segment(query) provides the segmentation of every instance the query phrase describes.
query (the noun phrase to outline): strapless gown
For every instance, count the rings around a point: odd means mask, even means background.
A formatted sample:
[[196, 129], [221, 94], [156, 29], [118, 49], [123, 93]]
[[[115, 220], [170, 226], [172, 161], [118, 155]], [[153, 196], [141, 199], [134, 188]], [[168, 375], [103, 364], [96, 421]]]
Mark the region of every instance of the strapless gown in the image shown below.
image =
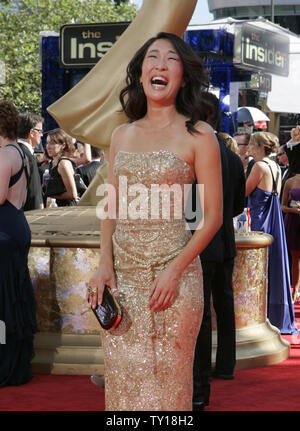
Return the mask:
[[[284, 220], [288, 249], [291, 250], [300, 250], [300, 216], [297, 214], [285, 213]], [[300, 188], [290, 189], [288, 201], [290, 202], [291, 200], [300, 201]]]
[[[125, 321], [131, 324], [128, 330], [119, 336], [102, 330], [101, 334], [105, 363], [105, 396], [106, 410], [124, 411], [187, 411], [192, 409], [193, 367], [194, 350], [203, 312], [202, 268], [198, 257], [185, 269], [179, 282], [178, 295], [173, 305], [166, 310], [153, 313], [148, 308], [150, 287], [154, 279], [165, 267], [184, 247], [191, 237], [182, 212], [180, 219], [172, 217], [174, 202], [171, 198], [171, 219], [153, 218], [134, 219], [134, 209], [148, 208], [150, 213], [151, 202], [156, 201], [151, 193], [152, 185], [166, 184], [170, 186], [177, 184], [182, 191], [185, 184], [192, 184], [194, 178], [190, 167], [180, 156], [168, 151], [142, 153], [120, 152], [116, 155], [114, 170], [116, 184], [125, 179], [130, 189], [135, 185], [144, 191], [128, 198], [128, 217], [118, 218], [113, 236], [114, 265], [120, 301], [126, 313]], [[167, 197], [160, 197], [159, 205], [167, 201]], [[138, 196], [142, 197], [137, 204]]]
[[250, 209], [251, 223], [251, 231], [261, 231], [270, 234], [274, 237], [274, 242], [269, 246], [268, 255], [268, 306], [267, 315], [272, 325], [276, 326], [280, 330], [282, 334], [289, 334], [298, 332], [294, 322], [295, 317], [294, 312], [294, 308], [291, 293], [289, 262], [284, 225], [281, 210], [280, 202], [277, 194], [260, 189], [257, 186], [248, 198], [248, 205]]

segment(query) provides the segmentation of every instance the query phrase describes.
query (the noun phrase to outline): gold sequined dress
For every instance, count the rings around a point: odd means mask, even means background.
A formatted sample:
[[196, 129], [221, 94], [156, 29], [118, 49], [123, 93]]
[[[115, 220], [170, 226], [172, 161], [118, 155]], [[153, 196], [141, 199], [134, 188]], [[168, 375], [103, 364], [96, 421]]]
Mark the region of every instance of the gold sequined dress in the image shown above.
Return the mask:
[[[193, 367], [194, 348], [202, 317], [203, 307], [202, 272], [200, 261], [197, 257], [185, 270], [179, 282], [178, 295], [173, 305], [166, 310], [154, 313], [149, 310], [149, 291], [154, 278], [182, 249], [189, 240], [191, 235], [184, 222], [183, 211], [180, 219], [171, 216], [175, 200], [171, 200], [170, 220], [151, 217], [150, 209], [154, 196], [151, 192], [153, 185], [179, 185], [183, 192], [184, 184], [191, 184], [194, 178], [190, 166], [177, 154], [167, 151], [133, 153], [120, 151], [116, 156], [114, 170], [115, 179], [120, 191], [120, 180], [126, 181], [130, 197], [122, 197], [123, 202], [119, 201], [119, 209], [127, 198], [128, 217], [119, 215], [113, 237], [114, 265], [120, 302], [126, 311], [127, 317], [131, 324], [128, 330], [122, 335], [115, 335], [105, 331], [101, 331], [105, 363], [105, 396], [106, 410], [124, 411], [187, 411], [192, 409]], [[141, 207], [149, 209], [148, 218], [134, 219], [134, 210], [139, 211]], [[158, 205], [162, 206], [164, 201], [168, 208], [168, 198], [161, 193]]]

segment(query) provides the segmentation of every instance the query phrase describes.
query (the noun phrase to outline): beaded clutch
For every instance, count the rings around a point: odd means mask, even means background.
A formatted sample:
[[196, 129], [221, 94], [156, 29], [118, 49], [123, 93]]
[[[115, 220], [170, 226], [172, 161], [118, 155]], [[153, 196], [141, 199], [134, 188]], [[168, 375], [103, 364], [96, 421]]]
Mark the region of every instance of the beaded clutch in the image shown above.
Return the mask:
[[122, 317], [122, 311], [120, 306], [114, 295], [112, 293], [109, 287], [105, 285], [103, 295], [102, 304], [97, 306], [95, 309], [92, 309], [98, 321], [103, 329], [110, 331], [114, 330], [118, 326], [121, 321]]

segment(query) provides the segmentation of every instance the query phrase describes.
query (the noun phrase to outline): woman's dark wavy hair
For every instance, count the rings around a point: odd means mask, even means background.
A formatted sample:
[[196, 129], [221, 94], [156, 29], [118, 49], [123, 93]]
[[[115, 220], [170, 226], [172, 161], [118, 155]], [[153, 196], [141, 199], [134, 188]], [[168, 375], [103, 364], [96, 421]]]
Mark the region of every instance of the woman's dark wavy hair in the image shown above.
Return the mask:
[[8, 139], [12, 140], [16, 140], [18, 136], [19, 113], [13, 103], [9, 101], [1, 99], [0, 102], [0, 135]]
[[186, 126], [189, 133], [199, 133], [194, 126], [199, 120], [206, 121], [207, 115], [207, 111], [212, 109], [210, 104], [201, 97], [201, 93], [209, 87], [209, 81], [202, 62], [199, 56], [178, 36], [174, 34], [164, 32], [160, 32], [154, 37], [148, 40], [136, 53], [128, 65], [127, 69], [126, 86], [120, 91], [120, 100], [123, 110], [131, 122], [135, 121], [145, 116], [147, 111], [147, 100], [140, 82], [140, 78], [142, 71], [142, 64], [148, 49], [156, 40], [162, 39], [166, 39], [171, 42], [181, 59], [183, 66], [183, 78], [186, 86], [180, 88], [176, 100], [176, 111], [187, 117]]

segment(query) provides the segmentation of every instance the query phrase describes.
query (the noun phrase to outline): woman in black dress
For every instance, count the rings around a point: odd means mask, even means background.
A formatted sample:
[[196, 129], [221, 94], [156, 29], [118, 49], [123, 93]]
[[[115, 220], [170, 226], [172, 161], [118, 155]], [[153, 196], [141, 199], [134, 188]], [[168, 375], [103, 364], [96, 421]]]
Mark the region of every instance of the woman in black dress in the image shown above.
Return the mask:
[[78, 197], [77, 190], [74, 178], [74, 172], [77, 164], [71, 160], [69, 156], [75, 148], [74, 145], [73, 138], [67, 134], [61, 129], [55, 129], [48, 133], [46, 149], [52, 160], [50, 164], [50, 174], [51, 178], [61, 178], [65, 188], [65, 192], [55, 195], [51, 195], [51, 197], [55, 198], [57, 206], [73, 206], [77, 205]]
[[11, 385], [18, 385], [26, 383], [32, 379], [31, 361], [34, 353], [33, 345], [34, 335], [37, 329], [36, 321], [34, 292], [29, 273], [27, 261], [31, 238], [31, 233], [23, 211], [24, 204], [26, 200], [27, 190], [28, 163], [26, 158], [17, 143], [18, 113], [13, 104], [4, 100], [0, 100], [0, 233], [0, 319], [2, 333], [0, 351], [0, 387]]

